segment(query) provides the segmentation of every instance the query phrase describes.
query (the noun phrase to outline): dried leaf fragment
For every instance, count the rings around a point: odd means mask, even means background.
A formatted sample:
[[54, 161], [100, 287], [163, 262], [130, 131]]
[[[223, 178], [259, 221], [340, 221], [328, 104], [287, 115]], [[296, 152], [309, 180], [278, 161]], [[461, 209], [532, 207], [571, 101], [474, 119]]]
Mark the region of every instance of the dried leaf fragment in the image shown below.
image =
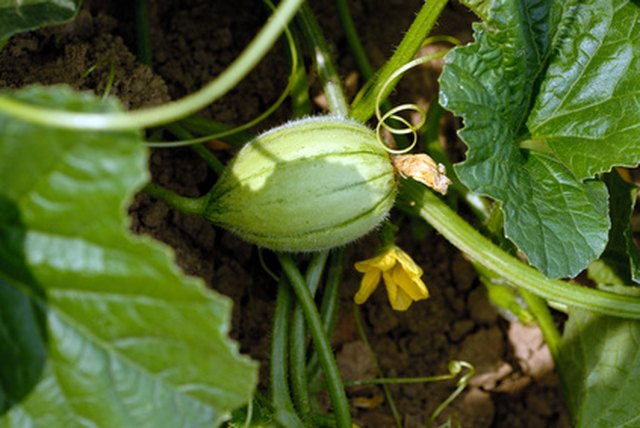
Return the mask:
[[395, 168], [402, 177], [411, 178], [427, 186], [444, 195], [447, 191], [448, 186], [451, 184], [451, 180], [446, 176], [446, 170], [444, 165], [435, 162], [432, 158], [425, 154], [413, 154], [411, 155], [398, 155], [393, 157], [392, 160]]

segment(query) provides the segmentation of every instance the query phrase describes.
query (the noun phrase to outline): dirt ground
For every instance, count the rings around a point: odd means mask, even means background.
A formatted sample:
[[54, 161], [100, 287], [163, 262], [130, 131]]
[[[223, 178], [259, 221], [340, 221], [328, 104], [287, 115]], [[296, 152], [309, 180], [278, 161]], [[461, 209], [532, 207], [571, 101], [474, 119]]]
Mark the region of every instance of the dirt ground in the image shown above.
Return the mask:
[[[399, 243], [423, 267], [431, 298], [414, 304], [407, 313], [392, 312], [382, 288], [360, 309], [368, 339], [385, 376], [425, 376], [446, 373], [451, 360], [466, 360], [477, 370], [469, 388], [438, 418], [438, 424], [450, 420], [464, 427], [569, 427], [550, 356], [537, 328], [505, 321], [490, 304], [473, 269], [461, 254], [433, 231], [396, 216], [404, 227]], [[267, 15], [254, 1], [152, 0], [150, 5], [154, 62], [152, 70], [136, 61], [131, 8], [123, 8], [121, 2], [88, 1], [73, 24], [14, 37], [0, 54], [0, 87], [17, 87], [34, 83], [64, 83], [103, 94], [111, 67], [116, 71], [112, 92], [129, 108], [158, 104], [195, 91], [226, 67], [255, 34]], [[233, 299], [233, 337], [240, 342], [242, 350], [260, 362], [265, 375], [269, 346], [269, 322], [274, 306], [276, 286], [260, 264], [257, 249], [201, 219], [175, 212], [144, 194], [139, 194], [130, 210], [133, 231], [152, 235], [175, 249], [178, 264], [188, 273], [202, 277], [208, 285]], [[221, 122], [238, 125], [255, 117], [278, 97], [289, 75], [283, 47], [279, 46], [235, 89], [201, 114]], [[349, 248], [338, 324], [332, 342], [345, 379], [369, 378], [376, 374], [376, 366], [355, 328], [352, 298], [360, 281], [352, 262], [373, 256], [376, 240], [369, 236]], [[349, 2], [366, 49], [375, 65], [380, 65], [397, 44], [423, 2], [416, 0], [353, 0]], [[214, 176], [190, 149], [154, 150], [150, 164], [153, 180], [187, 196], [199, 196], [213, 184]], [[390, 386], [404, 427], [425, 427], [433, 410], [454, 390], [455, 381]], [[348, 390], [355, 422], [362, 427], [394, 427], [391, 411], [379, 387], [371, 386]], [[332, 2], [327, 0], [312, 3], [336, 51], [341, 75], [351, 90], [360, 83]], [[437, 92], [437, 64], [409, 74], [398, 92], [398, 99], [426, 104]], [[454, 2], [446, 10], [436, 31], [469, 40], [471, 15]], [[286, 106], [260, 125], [259, 131], [288, 120], [289, 112]], [[455, 148], [452, 133], [455, 122], [449, 117], [442, 136]], [[321, 110], [322, 99], [317, 92], [315, 99]]]

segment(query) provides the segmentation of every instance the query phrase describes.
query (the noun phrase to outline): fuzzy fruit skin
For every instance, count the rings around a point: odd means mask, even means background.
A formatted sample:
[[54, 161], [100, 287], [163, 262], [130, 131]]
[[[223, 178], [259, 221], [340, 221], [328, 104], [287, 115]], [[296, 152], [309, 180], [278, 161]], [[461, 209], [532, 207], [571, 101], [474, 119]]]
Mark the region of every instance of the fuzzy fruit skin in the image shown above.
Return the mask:
[[205, 215], [211, 221], [260, 246], [279, 251], [300, 252], [322, 250], [346, 244], [366, 234], [380, 224], [393, 205], [397, 189], [396, 177], [388, 153], [377, 140], [374, 132], [360, 123], [343, 118], [325, 116], [307, 118], [291, 122], [262, 134], [244, 147], [231, 162], [210, 193]]

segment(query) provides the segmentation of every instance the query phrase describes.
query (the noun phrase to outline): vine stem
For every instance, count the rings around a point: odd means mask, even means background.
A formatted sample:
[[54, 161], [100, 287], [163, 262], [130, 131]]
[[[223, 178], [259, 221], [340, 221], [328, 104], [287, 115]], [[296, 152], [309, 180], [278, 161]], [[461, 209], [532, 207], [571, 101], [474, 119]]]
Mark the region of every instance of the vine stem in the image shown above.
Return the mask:
[[554, 361], [559, 365], [559, 345], [561, 336], [555, 324], [551, 313], [545, 301], [541, 298], [528, 290], [520, 289], [520, 293], [525, 301], [529, 309], [533, 314], [542, 333]]
[[442, 235], [472, 260], [501, 276], [510, 283], [545, 299], [562, 303], [566, 305], [586, 309], [611, 316], [636, 319], [640, 319], [640, 299], [629, 296], [610, 293], [558, 280], [549, 279], [533, 268], [526, 265], [491, 242], [460, 217], [435, 195], [413, 180], [403, 180], [401, 184], [401, 202], [410, 209], [417, 209], [421, 217], [429, 223]]
[[152, 53], [149, 26], [149, 7], [148, 0], [136, 0], [134, 3], [135, 23], [136, 37], [136, 47], [138, 59], [150, 68], [152, 67]]
[[[301, 305], [296, 302], [292, 315], [290, 331], [290, 363], [291, 383], [293, 391], [293, 396], [296, 407], [303, 417], [308, 416], [311, 411], [309, 390], [309, 386], [306, 368], [306, 356], [307, 340], [304, 316]], [[305, 277], [305, 281], [312, 297], [316, 293], [329, 252], [327, 251], [322, 251], [315, 254], [308, 267]]]
[[272, 336], [270, 374], [272, 402], [278, 407], [293, 412], [294, 408], [290, 398], [287, 368], [286, 367], [286, 361], [288, 361], [288, 338], [287, 334], [289, 327], [292, 302], [290, 291], [284, 280], [280, 279], [278, 286]]
[[168, 189], [154, 183], [149, 183], [144, 187], [144, 191], [151, 196], [165, 202], [169, 205], [185, 213], [198, 215], [202, 216], [206, 208], [209, 199], [207, 195], [198, 198], [184, 197]]
[[336, 0], [336, 4], [339, 16], [346, 38], [362, 76], [365, 80], [369, 80], [374, 74], [374, 70], [368, 58], [365, 50], [358, 35], [346, 0]]
[[349, 108], [342, 85], [337, 72], [326, 40], [323, 35], [319, 25], [308, 4], [305, 2], [302, 6], [298, 15], [303, 33], [308, 42], [309, 47], [314, 51], [314, 59], [324, 91], [330, 111], [337, 115], [346, 117], [349, 112]]
[[[320, 308], [320, 315], [325, 333], [330, 336], [334, 329], [338, 313], [339, 305], [339, 296], [346, 259], [346, 252], [345, 247], [339, 247], [331, 250], [332, 253], [328, 271], [322, 295], [322, 300]], [[319, 382], [321, 373], [318, 361], [318, 356], [316, 350], [311, 347], [311, 354], [308, 360], [307, 368], [309, 383], [312, 389]]]
[[348, 402], [339, 371], [319, 314], [317, 308], [305, 281], [291, 256], [287, 254], [279, 253], [278, 257], [285, 273], [303, 310], [306, 322], [310, 330], [313, 342], [318, 354], [321, 366], [325, 374], [327, 387], [331, 400], [336, 421], [336, 427], [341, 428], [351, 428], [351, 419]]
[[304, 0], [283, 0], [271, 17], [245, 49], [221, 74], [198, 91], [179, 100], [153, 107], [126, 112], [102, 113], [76, 113], [38, 107], [14, 99], [8, 96], [0, 96], [0, 110], [11, 116], [28, 122], [55, 127], [76, 129], [113, 130], [144, 128], [166, 124], [195, 113], [222, 96], [246, 76], [264, 56], [277, 40]]
[[[392, 56], [378, 73], [371, 84], [367, 84], [367, 90], [361, 98], [357, 98], [350, 113], [350, 117], [361, 122], [366, 122], [374, 113], [376, 102], [376, 98], [392, 74], [399, 68], [411, 60], [422, 45], [427, 36], [431, 31], [447, 2], [447, 0], [426, 0], [424, 4], [398, 47]], [[395, 85], [389, 85], [379, 99], [384, 100], [390, 94]]]
[[[193, 151], [197, 153], [218, 176], [220, 176], [224, 170], [225, 166], [222, 162], [218, 160], [216, 156], [202, 144], [196, 144], [190, 146]], [[186, 140], [194, 138], [183, 126], [177, 123], [167, 125], [167, 129], [177, 137]]]
[[332, 250], [332, 255], [320, 309], [321, 318], [323, 323], [324, 331], [330, 334], [334, 329], [336, 321], [339, 304], [339, 296], [344, 270], [346, 259], [346, 252], [345, 247], [340, 247]]
[[279, 419], [288, 421], [286, 426], [299, 427], [303, 427], [304, 425], [295, 412], [293, 404], [290, 397], [287, 368], [288, 354], [289, 349], [288, 344], [288, 334], [292, 304], [292, 299], [291, 292], [283, 277], [278, 284], [278, 290], [275, 309], [271, 344], [270, 367], [270, 380], [271, 400], [278, 413]]

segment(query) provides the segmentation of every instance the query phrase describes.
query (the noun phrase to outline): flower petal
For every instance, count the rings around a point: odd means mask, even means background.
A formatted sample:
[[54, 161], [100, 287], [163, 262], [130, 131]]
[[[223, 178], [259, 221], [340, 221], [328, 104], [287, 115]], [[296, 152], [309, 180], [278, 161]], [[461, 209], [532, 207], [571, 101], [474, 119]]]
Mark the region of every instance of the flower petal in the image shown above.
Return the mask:
[[413, 301], [429, 298], [429, 291], [421, 278], [423, 271], [411, 258], [408, 254], [398, 247], [393, 245], [377, 256], [366, 260], [355, 263], [355, 268], [364, 274], [360, 287], [354, 298], [355, 303], [361, 304], [365, 302], [378, 286], [382, 274], [390, 303], [394, 310], [407, 310]]
[[355, 303], [360, 304], [364, 303], [375, 290], [377, 287], [380, 281], [381, 272], [376, 269], [368, 269], [365, 273], [361, 281], [360, 287], [354, 298]]
[[397, 297], [398, 286], [396, 285], [390, 272], [383, 272], [383, 277], [389, 300], [393, 307], [393, 303]]
[[410, 307], [414, 300], [400, 288], [398, 288], [397, 296], [395, 301], [391, 302], [392, 308], [397, 311], [405, 311]]
[[363, 261], [357, 262], [354, 265], [356, 269], [360, 272], [366, 272], [366, 270], [374, 268], [383, 271], [389, 270], [396, 264], [396, 260], [395, 253], [392, 248], [377, 256]]
[[393, 309], [399, 311], [404, 311], [408, 309], [413, 301], [410, 296], [406, 293], [394, 282], [391, 274], [385, 272], [384, 275], [385, 285], [389, 301]]
[[426, 286], [419, 276], [412, 275], [405, 271], [400, 266], [396, 266], [391, 273], [394, 282], [407, 294], [414, 300], [421, 300], [429, 297], [429, 293]]
[[416, 264], [412, 258], [404, 251], [398, 247], [396, 247], [395, 256], [400, 265], [402, 265], [403, 269], [412, 275], [419, 277], [423, 274], [422, 268]]

